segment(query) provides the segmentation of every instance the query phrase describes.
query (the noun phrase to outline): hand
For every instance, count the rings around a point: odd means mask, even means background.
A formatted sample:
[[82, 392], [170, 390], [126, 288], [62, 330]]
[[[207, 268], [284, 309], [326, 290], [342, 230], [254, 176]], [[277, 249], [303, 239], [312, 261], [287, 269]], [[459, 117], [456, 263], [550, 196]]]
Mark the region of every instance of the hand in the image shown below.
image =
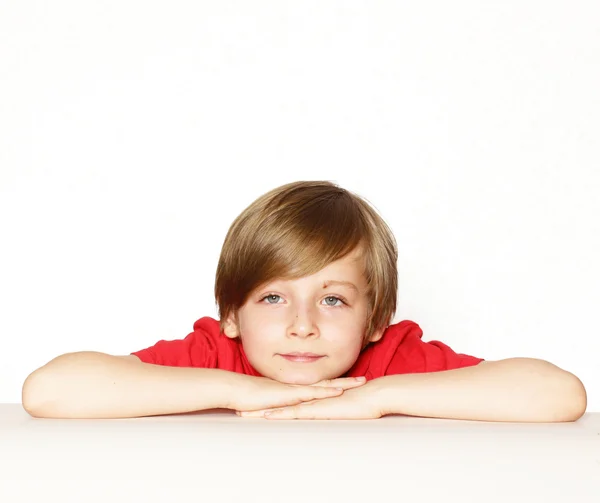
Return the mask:
[[357, 388], [345, 390], [342, 394], [334, 397], [326, 398], [284, 407], [272, 408], [249, 412], [236, 412], [242, 417], [263, 417], [269, 419], [375, 419], [383, 416], [384, 412], [379, 402], [379, 387], [375, 380]]
[[303, 402], [325, 399], [341, 395], [345, 390], [359, 387], [365, 384], [364, 378], [340, 378], [321, 381], [311, 385], [302, 385], [286, 384], [264, 377], [259, 377], [237, 374], [234, 379], [232, 387], [232, 397], [226, 407], [238, 411], [250, 411], [296, 405]]

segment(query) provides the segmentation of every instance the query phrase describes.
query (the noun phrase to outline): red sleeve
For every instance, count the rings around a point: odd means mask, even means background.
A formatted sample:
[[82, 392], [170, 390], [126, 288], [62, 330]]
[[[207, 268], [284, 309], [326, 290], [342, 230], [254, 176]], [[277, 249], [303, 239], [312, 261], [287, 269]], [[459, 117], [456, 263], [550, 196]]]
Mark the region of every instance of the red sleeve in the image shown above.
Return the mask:
[[384, 376], [403, 373], [415, 373], [445, 371], [476, 365], [485, 359], [461, 353], [458, 353], [442, 342], [436, 340], [428, 342], [422, 341], [423, 332], [417, 323], [408, 321], [399, 324], [400, 332], [405, 332], [396, 337], [398, 345], [390, 355], [389, 364], [385, 370]]
[[140, 358], [142, 362], [160, 365], [182, 367], [217, 368], [217, 348], [215, 342], [211, 336], [210, 332], [199, 328], [200, 319], [194, 325], [194, 331], [188, 334], [184, 339], [174, 340], [161, 340], [152, 346], [132, 353]]
[[423, 368], [422, 372], [432, 372], [456, 369], [476, 365], [485, 359], [461, 353], [457, 353], [451, 348], [442, 342], [438, 341], [423, 342], [420, 339], [415, 345], [414, 351], [421, 353], [421, 358]]

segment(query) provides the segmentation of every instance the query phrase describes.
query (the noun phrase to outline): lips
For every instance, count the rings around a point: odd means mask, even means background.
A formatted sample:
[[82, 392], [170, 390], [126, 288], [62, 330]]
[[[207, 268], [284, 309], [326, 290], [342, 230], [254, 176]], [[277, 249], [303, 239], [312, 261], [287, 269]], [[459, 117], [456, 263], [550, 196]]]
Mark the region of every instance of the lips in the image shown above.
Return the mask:
[[291, 353], [281, 354], [282, 356], [299, 357], [319, 357], [324, 356], [318, 354], [307, 352], [293, 352]]
[[320, 355], [313, 353], [309, 353], [293, 352], [295, 353], [280, 354], [281, 357], [289, 361], [303, 363], [308, 363], [318, 361], [326, 355]]

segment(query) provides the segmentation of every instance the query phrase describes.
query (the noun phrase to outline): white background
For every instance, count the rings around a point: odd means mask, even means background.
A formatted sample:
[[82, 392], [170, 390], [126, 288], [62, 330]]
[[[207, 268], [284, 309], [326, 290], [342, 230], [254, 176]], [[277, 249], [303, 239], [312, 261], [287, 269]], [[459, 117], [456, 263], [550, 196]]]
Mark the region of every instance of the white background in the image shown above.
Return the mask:
[[413, 2], [331, 1], [281, 1], [61, 2], [4, 1], [0, 5], [0, 330], [1, 345], [0, 402], [20, 402], [21, 384], [29, 373], [59, 354], [86, 349], [124, 355], [164, 339], [185, 338], [197, 318], [217, 315], [213, 294], [214, 276], [222, 242], [233, 219], [260, 194], [291, 180], [330, 179], [368, 199], [391, 225], [399, 245], [399, 304], [395, 321], [410, 319], [422, 326], [425, 340], [442, 340], [457, 351], [492, 360], [520, 356], [546, 359], [580, 376], [588, 390], [588, 411], [600, 411], [599, 323], [600, 279], [599, 168], [600, 9], [595, 1]]

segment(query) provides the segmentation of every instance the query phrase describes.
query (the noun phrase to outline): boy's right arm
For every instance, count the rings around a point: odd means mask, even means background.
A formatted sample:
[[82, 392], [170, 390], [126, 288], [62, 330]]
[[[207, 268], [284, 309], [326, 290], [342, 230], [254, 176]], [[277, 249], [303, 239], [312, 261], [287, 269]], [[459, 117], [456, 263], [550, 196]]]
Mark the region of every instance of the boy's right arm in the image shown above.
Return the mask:
[[134, 355], [118, 356], [88, 351], [64, 354], [52, 360], [29, 375], [23, 384], [22, 401], [24, 409], [33, 417], [60, 418], [125, 418], [182, 413], [215, 408], [230, 408], [236, 410], [255, 410], [288, 405], [340, 395], [346, 389], [360, 386], [365, 383], [349, 378], [340, 378], [309, 385], [293, 385], [281, 383], [264, 377], [254, 377], [218, 369], [165, 366], [143, 363]]
[[232, 381], [233, 373], [217, 369], [174, 367], [142, 363], [135, 355], [119, 356], [96, 352], [87, 351], [64, 354], [52, 360], [29, 375], [23, 384], [22, 401], [24, 409], [33, 417], [62, 418], [125, 418], [188, 412], [225, 406]]

